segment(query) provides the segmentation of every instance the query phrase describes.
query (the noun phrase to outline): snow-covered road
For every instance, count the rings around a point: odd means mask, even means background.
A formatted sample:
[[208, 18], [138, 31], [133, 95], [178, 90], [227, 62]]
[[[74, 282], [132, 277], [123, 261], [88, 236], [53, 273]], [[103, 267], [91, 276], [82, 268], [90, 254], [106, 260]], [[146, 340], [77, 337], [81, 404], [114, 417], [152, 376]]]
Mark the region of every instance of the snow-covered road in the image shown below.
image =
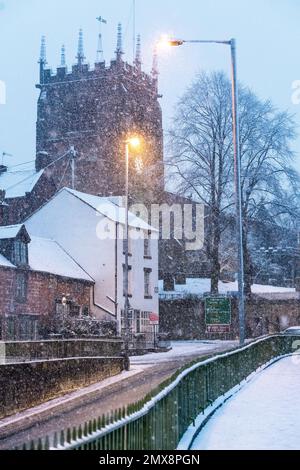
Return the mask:
[[214, 340], [210, 341], [196, 340], [191, 340], [189, 341], [172, 341], [171, 344], [172, 349], [167, 352], [155, 353], [151, 353], [139, 356], [133, 356], [130, 360], [131, 364], [153, 364], [166, 362], [190, 356], [196, 356], [206, 354], [204, 353], [210, 354], [213, 352], [217, 352], [220, 350], [228, 349], [231, 347], [239, 346], [237, 341], [228, 341]]
[[275, 363], [257, 375], [213, 415], [194, 442], [193, 450], [221, 450], [225, 449], [236, 450], [300, 450], [300, 356], [286, 357]]

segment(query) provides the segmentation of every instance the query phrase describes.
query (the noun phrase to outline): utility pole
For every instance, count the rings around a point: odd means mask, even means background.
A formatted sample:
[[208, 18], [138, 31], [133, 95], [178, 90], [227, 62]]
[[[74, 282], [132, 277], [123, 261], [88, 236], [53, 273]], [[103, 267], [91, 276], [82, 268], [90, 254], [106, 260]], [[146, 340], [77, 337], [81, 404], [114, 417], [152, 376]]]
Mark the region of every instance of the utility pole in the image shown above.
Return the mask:
[[77, 151], [76, 151], [74, 146], [71, 146], [70, 150], [71, 160], [71, 170], [72, 186], [73, 191], [75, 188], [75, 159], [77, 155]]
[[136, 50], [136, 0], [133, 0], [133, 61], [135, 60]]

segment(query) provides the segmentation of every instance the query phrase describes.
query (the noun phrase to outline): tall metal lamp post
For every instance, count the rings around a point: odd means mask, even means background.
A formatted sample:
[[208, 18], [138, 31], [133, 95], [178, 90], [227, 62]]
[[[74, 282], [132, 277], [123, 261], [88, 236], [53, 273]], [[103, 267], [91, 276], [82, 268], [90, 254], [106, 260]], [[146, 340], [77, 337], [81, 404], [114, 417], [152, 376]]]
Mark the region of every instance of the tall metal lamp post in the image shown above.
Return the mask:
[[174, 47], [183, 45], [188, 43], [193, 44], [218, 44], [230, 46], [231, 51], [231, 60], [232, 96], [233, 135], [234, 153], [235, 183], [236, 205], [236, 219], [237, 233], [238, 255], [238, 284], [239, 304], [238, 308], [239, 316], [239, 335], [240, 345], [243, 345], [245, 340], [245, 321], [244, 298], [244, 273], [243, 250], [243, 236], [242, 203], [241, 180], [241, 169], [240, 150], [239, 127], [238, 100], [237, 72], [236, 71], [236, 39], [231, 39], [226, 41], [214, 40], [186, 40], [170, 38], [163, 36], [159, 42], [159, 46], [169, 46]]
[[130, 331], [129, 308], [130, 308], [129, 299], [129, 280], [128, 276], [129, 272], [129, 264], [128, 260], [129, 256], [129, 216], [129, 164], [130, 148], [138, 148], [140, 145], [140, 139], [137, 137], [130, 137], [125, 142], [125, 232], [124, 236], [125, 242], [125, 249], [124, 284], [124, 346], [125, 368], [128, 371], [130, 367], [129, 354]]

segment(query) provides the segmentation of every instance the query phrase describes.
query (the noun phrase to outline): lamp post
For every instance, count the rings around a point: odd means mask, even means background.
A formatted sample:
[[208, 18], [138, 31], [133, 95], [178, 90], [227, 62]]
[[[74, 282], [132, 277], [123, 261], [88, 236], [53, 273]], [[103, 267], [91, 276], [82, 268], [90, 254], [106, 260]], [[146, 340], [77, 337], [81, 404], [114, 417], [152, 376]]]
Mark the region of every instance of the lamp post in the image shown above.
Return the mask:
[[67, 298], [64, 294], [61, 301], [62, 305], [62, 322], [63, 338], [65, 337], [65, 318], [66, 314]]
[[125, 142], [125, 235], [125, 255], [124, 278], [124, 346], [125, 368], [128, 371], [130, 367], [129, 354], [130, 329], [129, 312], [129, 280], [128, 276], [129, 272], [129, 265], [128, 261], [129, 255], [128, 247], [129, 239], [129, 209], [129, 158], [130, 148], [138, 148], [140, 145], [140, 139], [137, 137], [130, 137]]
[[238, 307], [239, 317], [239, 335], [240, 345], [243, 345], [245, 340], [245, 321], [244, 298], [244, 272], [243, 249], [243, 234], [242, 205], [241, 178], [240, 144], [239, 133], [238, 97], [237, 75], [236, 66], [236, 39], [231, 39], [226, 41], [214, 40], [185, 40], [165, 37], [164, 35], [159, 43], [162, 46], [169, 46], [174, 47], [183, 45], [187, 43], [194, 44], [218, 44], [230, 46], [231, 51], [231, 70], [232, 92], [232, 107], [233, 129], [234, 159], [235, 181], [236, 211], [237, 242], [238, 248], [238, 289], [239, 303]]

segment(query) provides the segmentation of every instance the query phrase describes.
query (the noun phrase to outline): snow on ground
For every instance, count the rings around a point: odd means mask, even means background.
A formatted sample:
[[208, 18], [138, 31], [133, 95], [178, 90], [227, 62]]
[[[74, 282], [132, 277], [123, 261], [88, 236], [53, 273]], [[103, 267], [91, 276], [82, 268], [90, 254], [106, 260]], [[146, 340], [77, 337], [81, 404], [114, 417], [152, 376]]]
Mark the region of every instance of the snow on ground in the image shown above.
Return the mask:
[[192, 449], [197, 450], [300, 450], [300, 360], [298, 356], [284, 358], [275, 363], [257, 375], [213, 415], [194, 442]]
[[[201, 295], [205, 293], [210, 291], [210, 282], [211, 282], [209, 278], [186, 278], [186, 284], [175, 284], [175, 291], [163, 291], [163, 282], [161, 279], [159, 282], [159, 290], [160, 294], [164, 294], [169, 295], [182, 293], [183, 294], [188, 294]], [[288, 288], [277, 286], [254, 284], [252, 287], [252, 292], [257, 294], [260, 293], [294, 293], [296, 289], [292, 288]], [[225, 282], [219, 281], [219, 291], [222, 295], [228, 292], [236, 292], [238, 289], [237, 281], [233, 282]]]
[[218, 349], [225, 347], [236, 346], [238, 342], [234, 341], [223, 341], [219, 340], [209, 341], [174, 341], [170, 343], [172, 348], [169, 352], [154, 353], [150, 353], [145, 355], [139, 356], [135, 356], [131, 357], [131, 364], [139, 364], [158, 363], [162, 362], [171, 361], [175, 359], [179, 359], [180, 357], [201, 355], [206, 353], [210, 353]]

